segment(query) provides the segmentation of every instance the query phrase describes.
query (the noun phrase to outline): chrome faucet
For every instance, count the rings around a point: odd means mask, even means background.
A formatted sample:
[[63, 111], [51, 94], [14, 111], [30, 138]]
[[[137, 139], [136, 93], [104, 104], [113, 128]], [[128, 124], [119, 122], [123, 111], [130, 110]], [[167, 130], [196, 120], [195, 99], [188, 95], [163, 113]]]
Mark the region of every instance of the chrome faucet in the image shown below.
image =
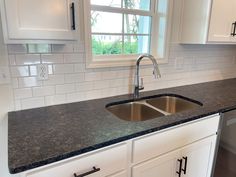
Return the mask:
[[140, 55], [137, 60], [136, 63], [135, 79], [134, 88], [134, 97], [135, 99], [139, 98], [139, 91], [144, 89], [143, 83], [143, 79], [141, 79], [141, 86], [140, 84], [139, 73], [140, 67], [140, 63], [143, 58], [149, 58], [152, 62], [154, 69], [153, 74], [156, 79], [161, 77], [160, 71], [157, 63], [155, 58], [152, 55], [148, 54], [142, 54], [144, 55]]

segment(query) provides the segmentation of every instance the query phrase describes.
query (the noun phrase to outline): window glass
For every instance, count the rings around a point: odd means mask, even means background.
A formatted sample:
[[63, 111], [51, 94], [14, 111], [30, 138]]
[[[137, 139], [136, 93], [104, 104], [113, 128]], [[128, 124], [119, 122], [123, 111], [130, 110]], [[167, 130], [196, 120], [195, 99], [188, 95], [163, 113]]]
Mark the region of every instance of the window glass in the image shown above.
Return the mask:
[[135, 54], [148, 53], [149, 51], [149, 36], [125, 36], [124, 41], [124, 54]]
[[125, 33], [134, 34], [150, 34], [151, 22], [151, 18], [148, 16], [143, 16], [135, 15], [125, 14], [124, 17], [124, 24], [125, 28], [124, 29]]
[[162, 13], [166, 14], [167, 13], [168, 1], [166, 0], [158, 0], [158, 13]]
[[91, 22], [92, 32], [95, 33], [122, 33], [122, 14], [114, 13], [105, 12], [95, 11], [91, 11]]
[[103, 35], [93, 35], [92, 38], [92, 46], [93, 54], [98, 55], [114, 55], [121, 54], [122, 52], [122, 38], [121, 36]]
[[151, 1], [149, 0], [123, 0], [123, 7], [129, 9], [135, 9], [149, 11], [150, 9], [150, 5]]
[[122, 0], [91, 0], [91, 4], [96, 5], [106, 6], [115, 7], [120, 7], [121, 9], [122, 5]]

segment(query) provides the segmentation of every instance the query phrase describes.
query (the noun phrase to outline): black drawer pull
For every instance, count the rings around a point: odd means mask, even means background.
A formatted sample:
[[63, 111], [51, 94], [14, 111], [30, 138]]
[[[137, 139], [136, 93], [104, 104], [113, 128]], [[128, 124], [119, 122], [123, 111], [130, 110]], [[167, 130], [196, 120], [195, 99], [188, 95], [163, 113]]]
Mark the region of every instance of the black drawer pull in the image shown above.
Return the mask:
[[182, 170], [184, 173], [185, 175], [187, 171], [187, 170], [188, 156], [187, 158], [187, 156], [182, 158], [185, 160], [184, 167]]
[[178, 175], [178, 177], [181, 177], [182, 169], [182, 164], [183, 160], [182, 159], [178, 159], [179, 165], [179, 171], [176, 171], [176, 172]]
[[71, 6], [71, 12], [72, 18], [71, 16], [72, 20], [72, 25], [71, 26], [72, 30], [76, 30], [75, 19], [75, 3], [72, 3]]
[[93, 167], [93, 170], [90, 171], [83, 174], [78, 175], [75, 173], [74, 172], [74, 177], [84, 177], [97, 172], [101, 170], [100, 168]]
[[233, 23], [232, 23], [231, 36], [234, 36], [232, 37], [236, 36], [236, 22], [235, 22]]

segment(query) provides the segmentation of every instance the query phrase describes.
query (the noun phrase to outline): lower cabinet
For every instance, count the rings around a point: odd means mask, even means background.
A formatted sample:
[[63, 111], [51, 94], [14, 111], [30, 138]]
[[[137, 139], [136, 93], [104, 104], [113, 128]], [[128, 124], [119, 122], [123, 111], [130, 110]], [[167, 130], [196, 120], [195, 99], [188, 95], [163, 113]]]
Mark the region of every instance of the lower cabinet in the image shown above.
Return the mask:
[[182, 177], [180, 176], [187, 177], [210, 177], [211, 173], [212, 164], [214, 156], [215, 145], [216, 139], [216, 135], [196, 142], [174, 151], [165, 154], [159, 157], [150, 160], [140, 164], [133, 167], [132, 172], [132, 177]]
[[126, 172], [125, 173], [127, 166], [128, 158], [127, 144], [123, 142], [122, 144], [103, 149], [103, 150], [95, 152], [91, 154], [82, 156], [81, 157], [68, 160], [59, 163], [44, 167], [41, 169], [37, 169], [26, 173], [24, 177], [88, 177], [86, 176], [93, 177], [127, 177]]
[[214, 115], [192, 122], [169, 128], [159, 132], [129, 140], [125, 142], [108, 147], [83, 155], [45, 166], [21, 173], [21, 177], [210, 177], [213, 161], [219, 122], [219, 115]]

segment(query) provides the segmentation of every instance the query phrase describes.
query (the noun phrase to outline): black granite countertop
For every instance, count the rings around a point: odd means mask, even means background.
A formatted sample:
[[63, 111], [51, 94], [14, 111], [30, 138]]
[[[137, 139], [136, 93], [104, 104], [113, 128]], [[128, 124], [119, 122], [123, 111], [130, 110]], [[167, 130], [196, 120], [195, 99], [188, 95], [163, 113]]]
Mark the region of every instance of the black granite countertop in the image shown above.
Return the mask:
[[106, 110], [105, 106], [109, 103], [124, 100], [131, 99], [131, 95], [127, 95], [74, 103], [27, 110], [9, 113], [8, 128], [8, 143], [9, 169], [12, 174], [21, 172], [48, 164], [64, 159], [85, 153], [97, 149], [116, 143], [176, 125], [201, 118], [213, 114], [230, 110], [236, 108], [236, 79], [230, 79], [221, 81], [171, 88], [141, 93], [141, 97], [162, 94], [178, 94], [201, 102], [203, 106], [193, 110], [180, 113], [162, 118], [153, 119], [142, 122], [130, 122], [119, 119]]

